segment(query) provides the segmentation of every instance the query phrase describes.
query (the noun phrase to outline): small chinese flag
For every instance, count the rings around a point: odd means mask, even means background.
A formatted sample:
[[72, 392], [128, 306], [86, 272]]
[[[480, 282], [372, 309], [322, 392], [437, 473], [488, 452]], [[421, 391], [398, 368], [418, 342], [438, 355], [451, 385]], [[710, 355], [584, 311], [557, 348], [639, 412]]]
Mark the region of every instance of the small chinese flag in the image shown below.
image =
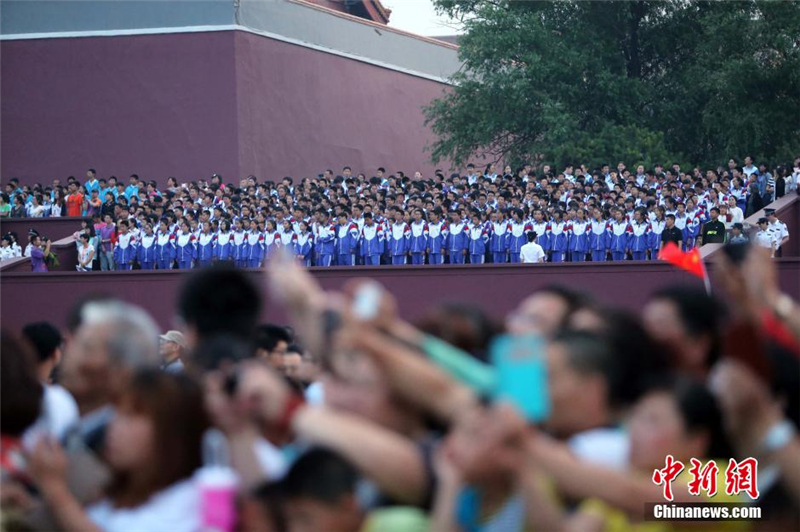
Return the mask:
[[700, 253], [699, 248], [695, 248], [687, 252], [682, 252], [678, 245], [673, 242], [668, 242], [659, 253], [658, 258], [668, 262], [702, 279], [705, 279], [705, 268]]

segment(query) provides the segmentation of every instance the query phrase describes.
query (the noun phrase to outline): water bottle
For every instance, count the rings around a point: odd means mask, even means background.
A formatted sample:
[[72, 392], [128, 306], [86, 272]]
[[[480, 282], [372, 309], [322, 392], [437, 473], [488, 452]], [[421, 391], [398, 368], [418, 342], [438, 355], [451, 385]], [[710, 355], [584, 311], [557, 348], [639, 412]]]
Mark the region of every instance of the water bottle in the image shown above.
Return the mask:
[[201, 530], [208, 532], [233, 532], [236, 524], [236, 495], [239, 482], [238, 475], [230, 466], [227, 440], [223, 433], [216, 429], [210, 429], [204, 434], [202, 445], [204, 465], [197, 473], [201, 507]]

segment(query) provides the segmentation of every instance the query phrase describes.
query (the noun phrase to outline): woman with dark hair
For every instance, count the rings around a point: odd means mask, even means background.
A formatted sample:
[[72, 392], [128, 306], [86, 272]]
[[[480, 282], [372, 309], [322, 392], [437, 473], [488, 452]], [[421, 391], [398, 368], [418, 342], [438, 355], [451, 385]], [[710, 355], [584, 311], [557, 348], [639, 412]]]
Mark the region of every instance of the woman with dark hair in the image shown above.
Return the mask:
[[2, 507], [2, 530], [12, 530], [18, 525], [21, 517], [17, 512], [26, 510], [30, 503], [30, 478], [25, 468], [25, 460], [23, 450], [23, 433], [35, 423], [40, 414], [45, 390], [36, 375], [35, 356], [28, 344], [4, 329], [0, 334], [0, 348], [2, 352], [0, 359], [0, 499]]
[[64, 192], [62, 187], [56, 187], [53, 192], [53, 199], [50, 212], [50, 217], [60, 217], [65, 216], [66, 208], [65, 197]]
[[41, 440], [32, 456], [31, 469], [43, 497], [63, 529], [88, 531], [127, 532], [134, 530], [168, 530], [172, 532], [192, 532], [200, 529], [200, 499], [192, 475], [202, 464], [202, 436], [209, 426], [201, 386], [185, 375], [172, 375], [153, 369], [145, 369], [135, 375], [117, 403], [114, 417], [108, 427], [105, 457], [112, 472], [112, 480], [106, 490], [106, 498], [84, 510], [66, 486], [67, 459], [63, 450], [53, 441]]
[[754, 182], [749, 185], [746, 207], [745, 218], [749, 217], [764, 207], [764, 202], [760, 193], [757, 183]]
[[10, 216], [12, 218], [22, 218], [27, 216], [23, 194], [16, 194], [13, 199], [13, 205]]
[[[689, 493], [694, 458], [699, 462], [698, 477], [713, 478], [717, 489], [713, 502], [744, 502], [738, 494], [729, 495], [724, 488], [728, 458], [733, 455], [722, 425], [722, 415], [717, 401], [704, 384], [688, 379], [668, 376], [651, 386], [634, 407], [628, 424], [630, 437], [629, 472], [617, 472], [602, 466], [579, 461], [563, 446], [544, 436], [534, 435], [526, 448], [537, 471], [551, 476], [563, 495], [584, 500], [576, 513], [562, 517], [567, 530], [651, 530], [640, 520], [647, 515], [646, 503], [664, 500], [663, 485], [654, 480], [654, 470], [665, 470], [665, 460], [673, 459], [684, 466], [671, 484], [672, 496], [676, 502], [709, 502], [710, 494], [698, 489], [699, 498]], [[544, 496], [535, 502], [547, 506], [553, 505]], [[535, 473], [529, 468], [523, 475], [522, 482]], [[665, 523], [665, 530], [676, 530]]]

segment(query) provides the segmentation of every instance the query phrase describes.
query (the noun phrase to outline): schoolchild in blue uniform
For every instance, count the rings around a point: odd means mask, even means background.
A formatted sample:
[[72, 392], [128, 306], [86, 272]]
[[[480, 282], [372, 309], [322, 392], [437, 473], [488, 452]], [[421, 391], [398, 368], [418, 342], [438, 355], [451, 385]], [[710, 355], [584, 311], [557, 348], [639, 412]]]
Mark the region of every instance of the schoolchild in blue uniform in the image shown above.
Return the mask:
[[520, 251], [522, 247], [528, 243], [526, 232], [534, 230], [532, 225], [523, 221], [523, 211], [520, 209], [514, 209], [511, 214], [512, 218], [507, 227], [509, 257], [511, 263], [521, 263]]
[[444, 263], [445, 256], [447, 249], [449, 230], [449, 226], [442, 218], [442, 209], [436, 208], [430, 212], [430, 220], [428, 224], [428, 256], [429, 264], [436, 265], [440, 265]]
[[526, 235], [529, 230], [533, 230], [537, 234], [536, 242], [544, 250], [546, 254], [549, 254], [551, 241], [550, 236], [550, 222], [546, 217], [543, 210], [538, 208], [533, 211], [533, 220], [528, 223], [529, 229], [525, 229], [523, 233], [524, 239], [519, 239], [520, 246], [527, 245], [527, 239]]
[[409, 245], [411, 230], [409, 226], [404, 220], [404, 212], [400, 209], [396, 209], [394, 215], [394, 222], [391, 226], [389, 237], [390, 257], [391, 255], [392, 265], [405, 265], [409, 249]]
[[641, 208], [635, 210], [633, 222], [630, 224], [631, 228], [629, 247], [631, 251], [633, 260], [646, 260], [647, 256], [647, 251], [652, 241], [651, 235], [651, 226], [646, 217], [646, 211]]
[[232, 251], [233, 253], [232, 257], [236, 266], [243, 268], [247, 266], [247, 256], [248, 252], [247, 233], [245, 229], [245, 220], [242, 218], [238, 218], [235, 222], [235, 230], [233, 233]]
[[598, 262], [605, 261], [607, 256], [609, 234], [610, 228], [610, 222], [604, 219], [602, 210], [597, 206], [593, 212], [593, 218], [590, 225], [589, 244], [589, 249], [591, 254], [592, 262]]
[[461, 221], [461, 215], [459, 211], [455, 211], [451, 213], [451, 221], [449, 224], [448, 253], [451, 264], [464, 264], [466, 255], [468, 250], [468, 238], [466, 224]]
[[117, 270], [131, 270], [137, 253], [136, 249], [137, 245], [136, 238], [130, 230], [130, 222], [127, 220], [122, 220], [118, 222], [118, 228], [119, 232], [116, 245], [114, 247], [113, 256], [115, 265]]
[[662, 206], [657, 206], [655, 209], [655, 215], [651, 223], [651, 227], [649, 243], [650, 260], [658, 260], [658, 255], [661, 244], [661, 236], [666, 225], [665, 210]]
[[180, 224], [180, 229], [175, 238], [176, 259], [178, 264], [178, 269], [192, 269], [192, 263], [196, 256], [196, 237], [192, 234], [189, 223], [184, 217]]
[[277, 230], [275, 221], [271, 220], [267, 220], [265, 223], [265, 231], [263, 237], [263, 246], [264, 250], [263, 259], [265, 261], [269, 260], [273, 256], [274, 256], [281, 244], [281, 235]]
[[227, 220], [222, 220], [219, 225], [219, 231], [217, 235], [215, 250], [215, 258], [217, 261], [226, 262], [232, 260], [234, 255], [234, 246], [233, 235], [230, 229], [230, 222]]
[[411, 258], [411, 264], [417, 265], [421, 265], [425, 263], [425, 254], [428, 247], [429, 228], [427, 223], [423, 218], [423, 211], [420, 209], [415, 209], [413, 213], [413, 220], [410, 226], [409, 250]]
[[682, 233], [683, 242], [682, 245], [682, 249], [686, 249], [686, 244], [687, 238], [689, 238], [692, 232], [691, 224], [692, 222], [691, 218], [686, 213], [686, 205], [682, 202], [677, 204], [675, 216], [675, 225]]
[[549, 229], [548, 233], [549, 237], [549, 244], [551, 255], [551, 262], [556, 263], [564, 262], [565, 255], [568, 250], [569, 245], [568, 238], [568, 234], [566, 230], [566, 224], [563, 219], [563, 212], [557, 209], [554, 213], [553, 218], [549, 225]]
[[336, 227], [329, 223], [329, 219], [328, 212], [321, 208], [318, 212], [318, 221], [314, 226], [314, 234], [315, 250], [317, 255], [316, 262], [316, 266], [332, 266], [335, 249]]
[[247, 252], [247, 267], [252, 268], [256, 268], [260, 267], [264, 256], [264, 234], [259, 230], [258, 223], [255, 219], [250, 221], [250, 228], [247, 234], [246, 240], [247, 244], [246, 248]]
[[355, 266], [355, 256], [358, 246], [359, 233], [357, 223], [349, 221], [349, 212], [343, 209], [338, 216], [338, 223], [336, 227], [336, 231], [335, 252], [337, 261], [336, 264], [342, 266]]
[[203, 267], [207, 267], [211, 265], [215, 256], [215, 249], [216, 237], [211, 231], [211, 225], [209, 221], [202, 224], [201, 232], [197, 240], [197, 255], [196, 257], [198, 266]]
[[380, 225], [375, 223], [373, 216], [371, 212], [366, 212], [364, 215], [364, 223], [359, 241], [360, 253], [364, 265], [371, 266], [375, 266], [380, 265], [380, 259], [384, 249], [385, 243], [385, 235], [383, 229]]
[[610, 222], [608, 248], [612, 255], [612, 261], [624, 261], [630, 248], [629, 243], [632, 230], [625, 217], [625, 213], [620, 209], [616, 208], [613, 212], [615, 219]]
[[283, 231], [280, 234], [280, 246], [294, 253], [294, 245], [297, 238], [297, 234], [294, 229], [294, 224], [292, 220], [286, 219], [282, 222]]
[[308, 267], [312, 265], [312, 261], [314, 246], [314, 236], [309, 227], [309, 223], [302, 219], [298, 224], [298, 231], [295, 235], [294, 244], [295, 253], [298, 259], [304, 266]]
[[485, 260], [485, 255], [488, 243], [490, 239], [488, 231], [485, 224], [481, 220], [480, 212], [476, 211], [472, 213], [471, 222], [466, 229], [468, 237], [470, 264], [483, 264]]
[[504, 218], [503, 212], [499, 210], [494, 210], [490, 216], [491, 224], [490, 249], [493, 263], [508, 263], [508, 240], [507, 235], [508, 223]]
[[589, 251], [589, 237], [591, 230], [591, 223], [586, 217], [586, 210], [578, 208], [575, 212], [573, 219], [568, 222], [567, 233], [568, 233], [570, 257], [572, 262], [584, 262]]
[[150, 270], [154, 269], [157, 261], [157, 238], [153, 231], [152, 225], [149, 221], [145, 221], [143, 225], [144, 232], [140, 237], [139, 244], [137, 247], [137, 260], [142, 270]]
[[175, 235], [169, 228], [169, 222], [167, 218], [161, 218], [159, 225], [159, 229], [156, 236], [156, 260], [157, 268], [161, 270], [167, 270], [172, 269], [172, 265], [175, 258]]
[[686, 215], [688, 220], [683, 235], [684, 236], [683, 247], [684, 251], [689, 251], [694, 248], [698, 238], [699, 238], [702, 226], [705, 221], [704, 213], [696, 207], [696, 204], [692, 198], [685, 203], [687, 204]]

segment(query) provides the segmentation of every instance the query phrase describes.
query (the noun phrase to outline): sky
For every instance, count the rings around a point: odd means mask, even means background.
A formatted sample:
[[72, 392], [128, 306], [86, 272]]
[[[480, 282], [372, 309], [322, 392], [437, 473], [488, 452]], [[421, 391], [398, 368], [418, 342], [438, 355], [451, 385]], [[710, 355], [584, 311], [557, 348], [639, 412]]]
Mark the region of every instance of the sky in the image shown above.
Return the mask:
[[392, 10], [388, 26], [425, 36], [433, 36], [452, 35], [459, 32], [454, 28], [446, 26], [447, 18], [436, 14], [431, 0], [381, 0], [382, 5]]

